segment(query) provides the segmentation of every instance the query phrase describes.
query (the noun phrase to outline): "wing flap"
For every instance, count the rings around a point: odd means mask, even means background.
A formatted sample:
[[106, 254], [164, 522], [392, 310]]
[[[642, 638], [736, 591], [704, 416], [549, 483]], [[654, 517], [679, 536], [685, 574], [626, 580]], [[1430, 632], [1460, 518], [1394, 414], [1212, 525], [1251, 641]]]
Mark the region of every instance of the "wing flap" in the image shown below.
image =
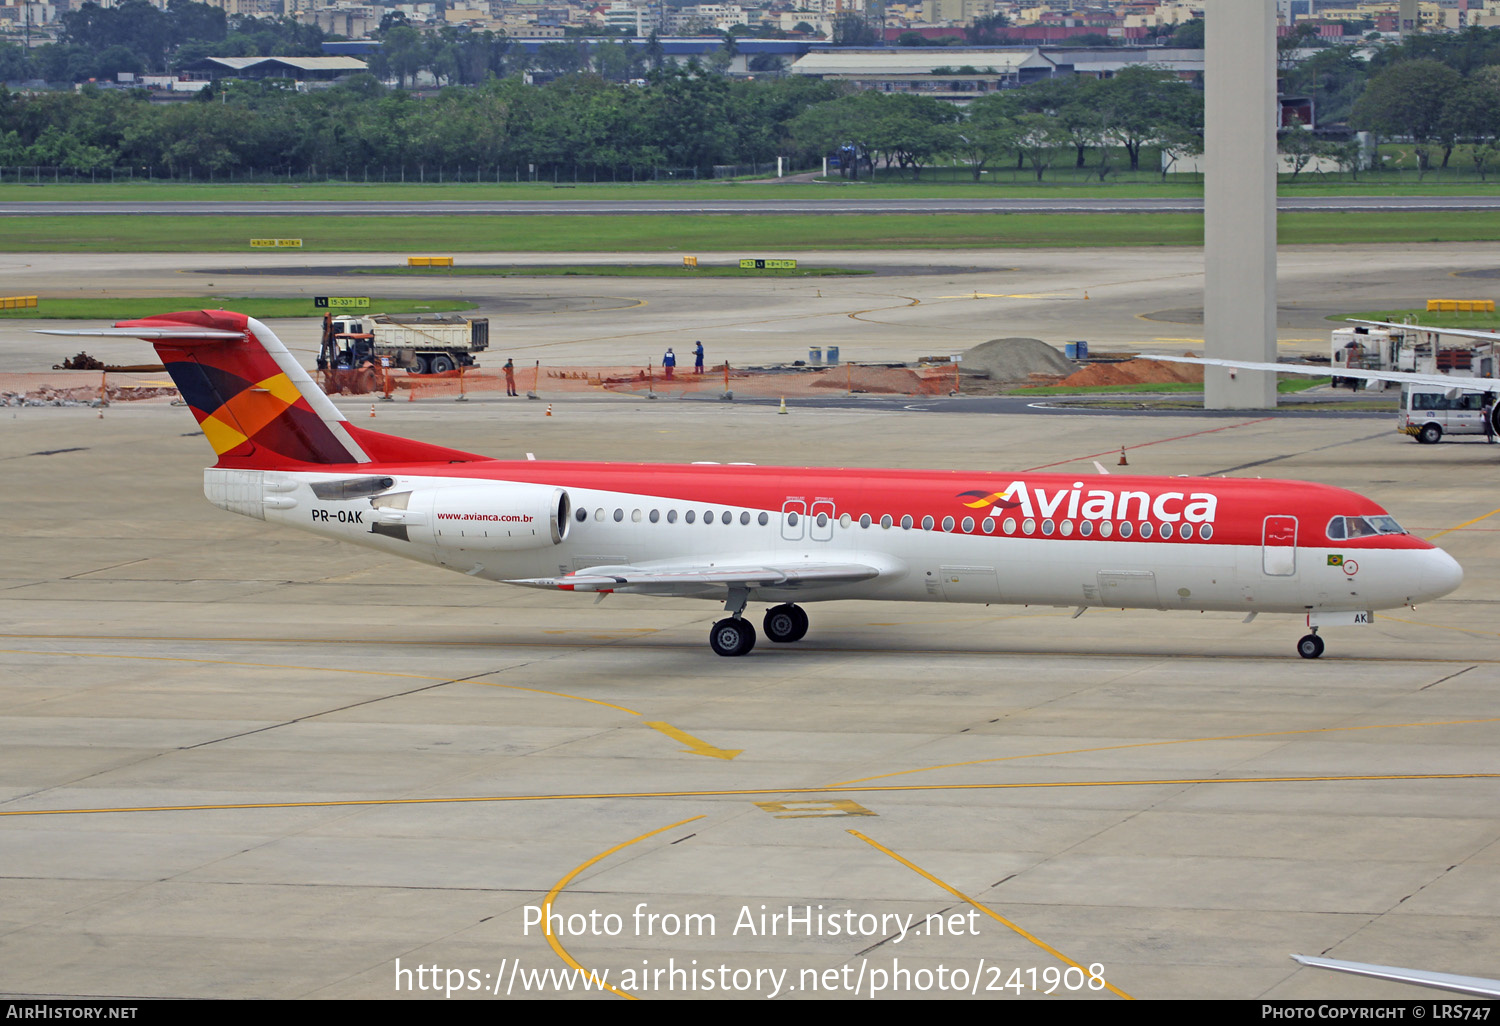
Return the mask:
[[853, 583], [878, 577], [882, 572], [878, 567], [862, 564], [801, 563], [776, 566], [765, 565], [747, 566], [609, 566], [591, 567], [558, 577], [507, 580], [503, 583], [537, 588], [589, 592], [635, 589], [648, 590], [656, 594], [670, 594], [674, 591], [696, 593], [711, 587], [776, 588]]

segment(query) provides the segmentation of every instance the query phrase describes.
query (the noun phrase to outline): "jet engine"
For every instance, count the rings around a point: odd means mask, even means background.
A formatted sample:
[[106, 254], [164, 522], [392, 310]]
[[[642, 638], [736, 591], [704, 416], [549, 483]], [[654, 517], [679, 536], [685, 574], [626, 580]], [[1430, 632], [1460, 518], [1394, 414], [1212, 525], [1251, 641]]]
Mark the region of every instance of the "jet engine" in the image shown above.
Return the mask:
[[571, 521], [572, 505], [567, 491], [557, 486], [497, 483], [441, 488], [424, 496], [418, 493], [410, 504], [413, 510], [422, 509], [434, 543], [439, 547], [481, 551], [512, 551], [540, 548], [560, 544], [567, 536]]

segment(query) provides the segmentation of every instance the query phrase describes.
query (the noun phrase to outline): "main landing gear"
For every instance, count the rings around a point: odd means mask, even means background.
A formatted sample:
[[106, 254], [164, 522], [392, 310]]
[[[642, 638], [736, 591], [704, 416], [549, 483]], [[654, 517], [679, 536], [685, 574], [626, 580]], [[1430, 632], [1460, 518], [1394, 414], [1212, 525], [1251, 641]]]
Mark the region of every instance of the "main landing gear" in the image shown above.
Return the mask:
[[[709, 641], [713, 650], [720, 656], [743, 656], [752, 650], [756, 642], [756, 633], [751, 623], [742, 617], [746, 601], [745, 597], [734, 594], [726, 604], [726, 611], [732, 615], [715, 623], [711, 629]], [[809, 625], [808, 615], [798, 605], [787, 603], [770, 608], [765, 615], [763, 626], [767, 638], [774, 643], [789, 643], [799, 641], [806, 635]]]
[[1312, 628], [1313, 632], [1301, 638], [1297, 645], [1298, 654], [1305, 659], [1317, 659], [1323, 654], [1325, 646], [1323, 641], [1316, 632], [1318, 628]]
[[763, 621], [763, 626], [767, 639], [779, 643], [789, 643], [799, 641], [806, 635], [809, 625], [809, 618], [806, 612], [796, 605], [788, 603], [776, 606], [768, 610]]

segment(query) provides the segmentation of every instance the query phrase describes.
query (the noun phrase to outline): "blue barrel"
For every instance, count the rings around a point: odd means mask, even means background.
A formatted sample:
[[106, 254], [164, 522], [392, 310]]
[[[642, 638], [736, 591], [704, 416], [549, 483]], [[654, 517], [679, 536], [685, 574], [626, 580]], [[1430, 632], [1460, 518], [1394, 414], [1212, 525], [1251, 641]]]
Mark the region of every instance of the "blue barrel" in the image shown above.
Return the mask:
[[821, 365], [823, 361], [823, 354], [822, 347], [815, 346], [809, 348], [809, 363], [813, 365]]
[[840, 358], [840, 347], [836, 346], [828, 346], [826, 349], [826, 363], [830, 366], [834, 366], [838, 365]]
[[1065, 343], [1065, 355], [1067, 359], [1074, 360], [1084, 360], [1088, 358], [1088, 345], [1087, 341], [1078, 340]]

